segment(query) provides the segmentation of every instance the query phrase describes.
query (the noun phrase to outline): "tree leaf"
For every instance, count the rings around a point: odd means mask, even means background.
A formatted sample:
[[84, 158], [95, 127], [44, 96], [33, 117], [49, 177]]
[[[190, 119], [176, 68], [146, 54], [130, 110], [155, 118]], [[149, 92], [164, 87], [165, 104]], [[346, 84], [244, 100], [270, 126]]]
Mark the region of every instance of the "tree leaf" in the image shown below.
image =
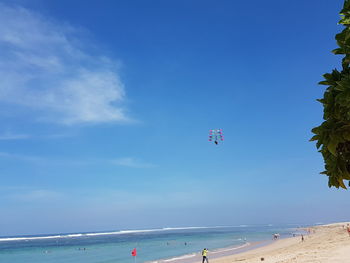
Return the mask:
[[328, 183], [329, 187], [346, 188], [343, 180], [350, 180], [350, 127], [347, 126], [350, 125], [350, 0], [344, 0], [344, 5], [341, 11], [341, 18], [339, 23], [345, 25], [342, 31], [335, 36], [338, 47], [331, 52], [342, 55], [341, 64], [342, 71], [335, 69], [330, 73], [323, 74], [324, 80], [319, 82], [320, 85], [327, 85], [322, 98], [317, 100], [323, 105], [323, 123], [319, 126], [312, 129], [314, 134], [310, 141], [316, 141], [316, 146], [319, 152], [321, 153], [325, 163], [325, 171], [321, 172], [329, 177]]
[[317, 84], [322, 85], [329, 85], [331, 84], [327, 81], [321, 81]]
[[347, 188], [344, 183], [343, 180], [344, 179], [338, 179], [339, 186], [343, 188], [343, 189], [347, 189]]
[[331, 140], [327, 145], [328, 150], [335, 156], [337, 156], [337, 154], [336, 149], [338, 145], [338, 141], [334, 140]]
[[308, 141], [315, 141], [319, 139], [319, 135], [315, 135]]

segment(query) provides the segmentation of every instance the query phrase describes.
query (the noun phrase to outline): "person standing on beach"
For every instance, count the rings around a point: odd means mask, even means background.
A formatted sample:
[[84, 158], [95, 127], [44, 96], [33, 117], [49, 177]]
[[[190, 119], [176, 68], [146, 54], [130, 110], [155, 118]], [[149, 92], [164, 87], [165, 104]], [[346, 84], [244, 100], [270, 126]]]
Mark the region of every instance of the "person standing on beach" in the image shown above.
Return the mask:
[[347, 225], [347, 231], [350, 237], [350, 227], [348, 223]]
[[206, 261], [208, 263], [209, 263], [207, 256], [208, 251], [205, 247], [202, 252], [203, 259], [202, 262], [203, 263]]

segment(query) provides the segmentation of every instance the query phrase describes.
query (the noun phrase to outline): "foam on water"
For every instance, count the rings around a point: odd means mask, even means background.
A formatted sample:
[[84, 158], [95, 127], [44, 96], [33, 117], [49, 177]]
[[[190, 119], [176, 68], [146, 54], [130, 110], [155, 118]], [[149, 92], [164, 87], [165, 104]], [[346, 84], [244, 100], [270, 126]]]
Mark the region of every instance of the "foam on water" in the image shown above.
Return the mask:
[[170, 262], [178, 260], [191, 258], [196, 256], [196, 255], [194, 252], [193, 254], [185, 255], [178, 257], [171, 258], [169, 259], [163, 260], [163, 262]]
[[215, 254], [225, 252], [227, 252], [243, 248], [248, 246], [250, 245], [252, 245], [248, 242], [244, 244], [243, 245], [231, 248], [229, 248], [219, 249], [211, 252], [211, 254]]
[[224, 228], [229, 226], [225, 226], [203, 227], [199, 226], [197, 227], [193, 226], [193, 227], [172, 227], [153, 229], [128, 230], [123, 230], [107, 232], [98, 232], [86, 233], [64, 234], [57, 235], [41, 236], [35, 236], [13, 237], [0, 237], [0, 242], [16, 241], [29, 240], [51, 239], [74, 238], [88, 236], [98, 236], [113, 235], [134, 234], [141, 233], [156, 232], [167, 231], [186, 230], [205, 229]]

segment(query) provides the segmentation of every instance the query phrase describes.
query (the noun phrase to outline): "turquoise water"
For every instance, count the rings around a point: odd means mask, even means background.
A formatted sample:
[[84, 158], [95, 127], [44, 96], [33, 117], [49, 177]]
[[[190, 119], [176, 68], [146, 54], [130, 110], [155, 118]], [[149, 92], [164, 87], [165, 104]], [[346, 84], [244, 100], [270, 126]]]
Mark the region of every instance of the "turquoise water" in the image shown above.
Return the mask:
[[121, 263], [134, 262], [131, 252], [133, 248], [137, 248], [137, 263], [153, 261], [160, 259], [169, 259], [183, 255], [201, 251], [205, 247], [211, 250], [231, 246], [241, 246], [248, 242], [252, 242], [271, 239], [273, 233], [280, 233], [282, 237], [288, 237], [297, 231], [291, 226], [241, 226], [231, 227], [193, 228], [159, 229], [124, 231], [119, 231], [103, 233], [62, 234], [47, 236], [19, 237], [0, 237], [0, 263], [68, 263], [72, 262], [77, 263]]

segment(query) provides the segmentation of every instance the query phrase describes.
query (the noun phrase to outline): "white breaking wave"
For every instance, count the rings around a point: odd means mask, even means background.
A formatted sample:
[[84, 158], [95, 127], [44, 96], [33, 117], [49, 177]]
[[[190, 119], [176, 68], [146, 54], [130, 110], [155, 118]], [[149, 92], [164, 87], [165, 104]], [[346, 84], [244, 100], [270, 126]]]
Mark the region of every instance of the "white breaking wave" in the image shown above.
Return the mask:
[[217, 226], [213, 226], [215, 227], [178, 227], [170, 228], [172, 227], [163, 228], [161, 229], [165, 231], [168, 230], [182, 230], [197, 229], [203, 229], [220, 228]]
[[216, 250], [212, 252], [209, 253], [212, 254], [213, 254], [225, 252], [235, 250], [249, 246], [251, 244], [248, 242], [240, 246], [236, 247], [222, 249]]
[[194, 254], [190, 254], [178, 257], [171, 258], [169, 259], [163, 260], [163, 262], [170, 262], [183, 259], [191, 258], [196, 256], [195, 252]]
[[49, 236], [33, 237], [14, 237], [4, 238], [0, 238], [0, 242], [3, 241], [16, 241], [27, 240], [31, 240], [48, 239], [53, 239], [60, 238], [64, 237], [60, 235], [57, 235], [53, 236]]
[[[185, 259], [191, 258], [201, 254], [195, 253], [192, 254], [189, 254], [177, 257], [175, 257], [167, 259], [160, 260], [147, 262], [148, 263], [155, 263], [170, 262]], [[226, 252], [235, 250], [243, 248], [248, 246], [252, 244], [248, 242], [246, 242], [246, 243], [240, 246], [227, 248], [224, 248], [212, 251], [209, 251], [209, 256], [212, 254], [214, 254]]]
[[0, 242], [19, 241], [50, 239], [74, 238], [93, 236], [115, 235], [131, 234], [136, 233], [158, 232], [165, 231], [183, 230], [200, 229], [204, 229], [223, 228], [228, 226], [216, 226], [214, 227], [177, 227], [171, 228], [171, 227], [155, 229], [133, 230], [124, 230], [107, 232], [87, 233], [86, 233], [65, 234], [46, 236], [40, 236], [18, 237], [6, 237], [0, 238]]

